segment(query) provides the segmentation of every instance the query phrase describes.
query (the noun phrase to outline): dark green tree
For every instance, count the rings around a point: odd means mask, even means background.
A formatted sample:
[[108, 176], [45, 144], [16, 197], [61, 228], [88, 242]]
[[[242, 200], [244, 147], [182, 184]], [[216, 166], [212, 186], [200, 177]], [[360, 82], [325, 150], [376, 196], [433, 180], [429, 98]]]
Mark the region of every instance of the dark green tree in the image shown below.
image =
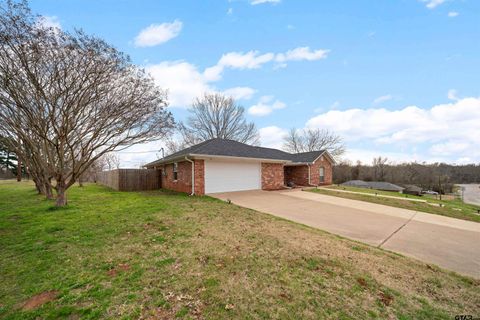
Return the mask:
[[4, 170], [9, 171], [15, 174], [16, 174], [17, 170], [17, 163], [18, 159], [17, 156], [14, 151], [10, 149], [7, 145], [7, 141], [5, 140], [8, 138], [0, 137], [0, 167]]

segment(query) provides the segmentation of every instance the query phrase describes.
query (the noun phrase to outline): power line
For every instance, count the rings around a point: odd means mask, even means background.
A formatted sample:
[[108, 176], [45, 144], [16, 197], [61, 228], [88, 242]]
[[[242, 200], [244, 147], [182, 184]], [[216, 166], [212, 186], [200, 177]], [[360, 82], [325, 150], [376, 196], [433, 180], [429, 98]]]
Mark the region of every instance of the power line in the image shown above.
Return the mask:
[[140, 153], [155, 153], [160, 151], [158, 150], [153, 150], [151, 151], [114, 151], [112, 152], [121, 153], [131, 154]]

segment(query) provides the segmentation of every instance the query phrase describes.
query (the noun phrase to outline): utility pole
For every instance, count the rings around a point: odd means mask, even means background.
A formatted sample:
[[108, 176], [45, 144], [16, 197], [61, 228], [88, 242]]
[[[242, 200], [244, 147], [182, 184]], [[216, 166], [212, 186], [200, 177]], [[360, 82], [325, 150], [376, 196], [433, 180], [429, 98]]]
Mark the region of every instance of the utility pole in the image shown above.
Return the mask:
[[442, 200], [442, 188], [441, 179], [441, 175], [438, 176], [439, 193], [439, 200]]

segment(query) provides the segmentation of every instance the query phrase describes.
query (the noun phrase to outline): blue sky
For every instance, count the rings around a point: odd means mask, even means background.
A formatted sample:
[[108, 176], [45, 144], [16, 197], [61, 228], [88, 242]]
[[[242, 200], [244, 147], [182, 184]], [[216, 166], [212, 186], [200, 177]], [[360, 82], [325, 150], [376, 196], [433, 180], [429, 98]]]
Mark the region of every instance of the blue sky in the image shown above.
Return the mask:
[[[129, 55], [135, 63], [144, 67], [152, 74], [160, 86], [169, 90], [171, 109], [177, 120], [183, 120], [191, 99], [205, 91], [218, 91], [234, 95], [247, 110], [247, 117], [256, 123], [260, 131], [263, 146], [281, 147], [281, 136], [290, 128], [318, 127], [332, 130], [343, 136], [349, 150], [344, 158], [369, 162], [376, 155], [386, 156], [393, 161], [443, 161], [455, 163], [480, 162], [480, 1], [472, 0], [310, 1], [291, 0], [141, 1], [31, 0], [31, 5], [34, 11], [46, 17], [46, 22], [67, 30], [77, 27], [101, 37]], [[123, 166], [135, 166], [156, 158], [156, 152], [138, 152], [157, 150], [162, 142], [134, 147], [121, 155]]]

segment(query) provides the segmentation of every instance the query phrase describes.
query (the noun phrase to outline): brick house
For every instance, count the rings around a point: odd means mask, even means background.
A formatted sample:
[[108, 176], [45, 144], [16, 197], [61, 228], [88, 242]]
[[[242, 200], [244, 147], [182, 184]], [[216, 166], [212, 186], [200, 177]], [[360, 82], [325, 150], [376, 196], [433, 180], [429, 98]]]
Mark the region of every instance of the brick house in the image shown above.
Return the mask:
[[324, 150], [293, 154], [276, 149], [253, 146], [231, 140], [221, 139], [211, 139], [180, 151], [159, 160], [146, 164], [145, 168], [161, 170], [161, 184], [162, 188], [199, 195], [212, 193], [260, 189], [267, 190], [276, 190], [281, 189], [288, 185], [308, 186], [327, 185], [332, 183], [332, 167], [335, 161], [330, 154]]

